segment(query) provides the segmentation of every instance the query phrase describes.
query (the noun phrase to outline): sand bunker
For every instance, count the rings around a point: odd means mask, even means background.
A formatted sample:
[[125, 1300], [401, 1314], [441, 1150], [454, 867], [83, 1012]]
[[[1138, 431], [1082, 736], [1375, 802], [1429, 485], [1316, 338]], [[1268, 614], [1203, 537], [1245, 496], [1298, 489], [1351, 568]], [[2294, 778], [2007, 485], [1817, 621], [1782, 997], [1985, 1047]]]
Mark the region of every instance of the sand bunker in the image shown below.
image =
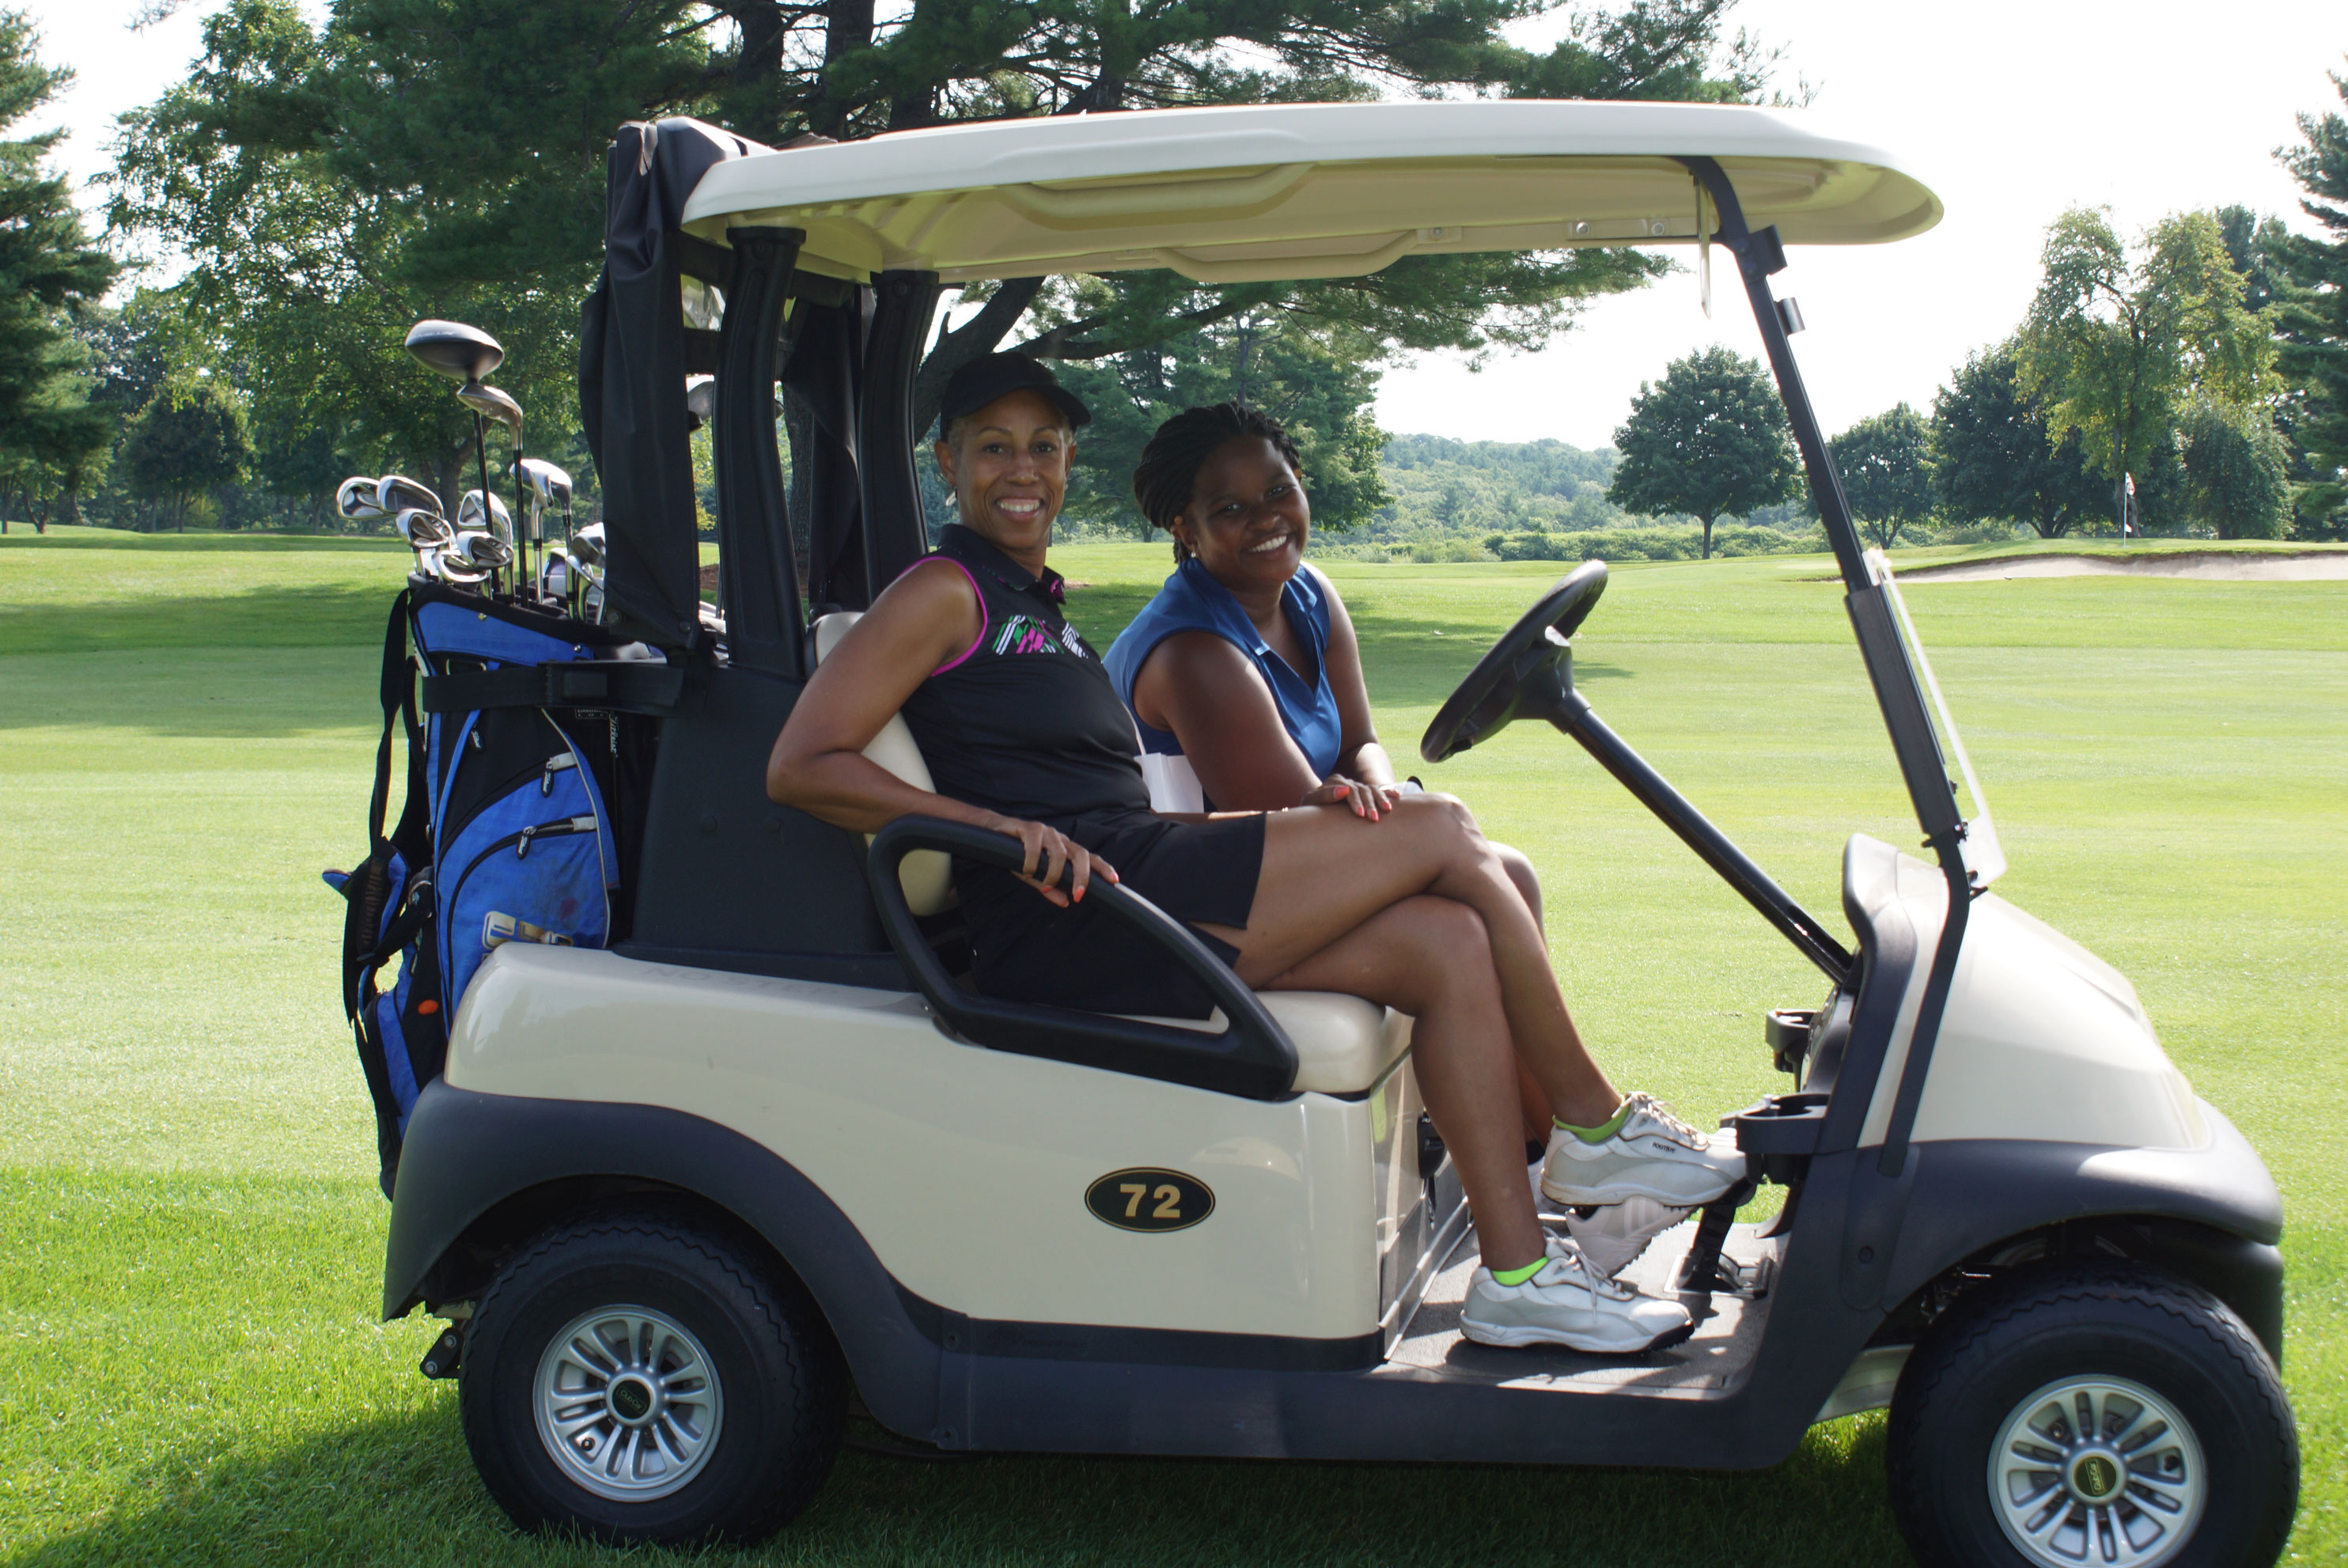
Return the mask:
[[1897, 576], [1901, 583], [1963, 582], [2088, 575], [2138, 575], [2219, 581], [2312, 581], [2348, 580], [2348, 552], [2255, 552], [2211, 550], [2156, 552], [2127, 556], [2068, 554], [2036, 554], [1900, 570]]

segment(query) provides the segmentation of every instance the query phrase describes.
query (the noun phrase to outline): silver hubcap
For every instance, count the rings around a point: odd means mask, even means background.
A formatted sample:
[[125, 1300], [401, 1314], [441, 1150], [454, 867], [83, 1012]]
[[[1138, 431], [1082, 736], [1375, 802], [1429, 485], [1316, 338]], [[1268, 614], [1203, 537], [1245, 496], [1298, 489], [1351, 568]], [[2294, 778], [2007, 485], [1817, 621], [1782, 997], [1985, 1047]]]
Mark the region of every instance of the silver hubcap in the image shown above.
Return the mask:
[[2198, 1441], [2176, 1408], [2151, 1390], [2123, 1378], [2077, 1377], [2048, 1384], [2014, 1407], [1998, 1433], [1987, 1476], [1993, 1508], [2008, 1539], [2030, 1562], [2054, 1568], [2089, 1564], [2149, 1568], [2170, 1560], [2188, 1542], [2205, 1508], [2207, 1476]]
[[615, 1305], [581, 1315], [550, 1341], [536, 1373], [534, 1406], [537, 1427], [545, 1448], [570, 1480], [598, 1496], [620, 1501], [648, 1501], [670, 1495], [691, 1482], [715, 1449], [723, 1417], [723, 1391], [705, 1349], [693, 1335], [666, 1315], [636, 1305]]

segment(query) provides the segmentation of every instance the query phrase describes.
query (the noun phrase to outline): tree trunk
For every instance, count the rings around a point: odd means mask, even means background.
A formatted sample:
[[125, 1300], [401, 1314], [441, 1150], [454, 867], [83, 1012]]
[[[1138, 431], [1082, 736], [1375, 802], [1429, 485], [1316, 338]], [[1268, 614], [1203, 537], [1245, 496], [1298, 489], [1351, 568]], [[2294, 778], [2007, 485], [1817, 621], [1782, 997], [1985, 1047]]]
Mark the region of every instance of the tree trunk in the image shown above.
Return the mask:
[[738, 93], [735, 128], [752, 139], [772, 144], [782, 140], [784, 29], [780, 5], [774, 0], [731, 0], [724, 8], [737, 25], [739, 46], [733, 75]]
[[[826, 71], [808, 106], [805, 116], [809, 131], [837, 139], [844, 137], [851, 104], [833, 91], [829, 73], [831, 67], [849, 54], [871, 46], [873, 27], [873, 0], [832, 0], [827, 14], [825, 53]], [[779, 73], [781, 63], [778, 45], [774, 67]]]
[[1703, 533], [1702, 558], [1708, 561], [1711, 555], [1713, 528], [1715, 518], [1709, 516], [1700, 518]]
[[994, 350], [1042, 288], [1042, 277], [1005, 279], [985, 306], [971, 321], [945, 335], [921, 366], [915, 381], [914, 426], [916, 432], [926, 430], [935, 417], [946, 383], [956, 370]]

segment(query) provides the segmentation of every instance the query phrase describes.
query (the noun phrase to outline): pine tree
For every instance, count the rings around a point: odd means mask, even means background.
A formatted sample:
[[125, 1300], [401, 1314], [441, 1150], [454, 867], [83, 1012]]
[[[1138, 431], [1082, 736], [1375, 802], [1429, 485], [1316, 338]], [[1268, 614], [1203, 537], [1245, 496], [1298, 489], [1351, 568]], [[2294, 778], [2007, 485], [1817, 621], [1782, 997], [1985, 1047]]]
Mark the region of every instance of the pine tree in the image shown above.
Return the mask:
[[[2286, 150], [2281, 160], [2305, 191], [2300, 206], [2329, 237], [2284, 235], [2280, 248], [2291, 282], [2280, 304], [2278, 368], [2297, 389], [2296, 406], [2287, 411], [2291, 432], [2313, 475], [2297, 497], [2298, 511], [2322, 531], [2337, 533], [2348, 520], [2348, 120], [2337, 112], [2298, 119], [2303, 145]], [[2348, 78], [2335, 73], [2332, 78], [2343, 101], [2348, 101]]]
[[[0, 459], [23, 494], [64, 490], [68, 503], [112, 438], [107, 411], [89, 406], [83, 350], [72, 331], [74, 317], [102, 298], [118, 273], [117, 263], [88, 242], [67, 179], [46, 169], [46, 160], [65, 133], [55, 129], [0, 141]], [[73, 79], [70, 70], [42, 66], [36, 56], [38, 35], [26, 13], [0, 10], [0, 138], [5, 138]]]

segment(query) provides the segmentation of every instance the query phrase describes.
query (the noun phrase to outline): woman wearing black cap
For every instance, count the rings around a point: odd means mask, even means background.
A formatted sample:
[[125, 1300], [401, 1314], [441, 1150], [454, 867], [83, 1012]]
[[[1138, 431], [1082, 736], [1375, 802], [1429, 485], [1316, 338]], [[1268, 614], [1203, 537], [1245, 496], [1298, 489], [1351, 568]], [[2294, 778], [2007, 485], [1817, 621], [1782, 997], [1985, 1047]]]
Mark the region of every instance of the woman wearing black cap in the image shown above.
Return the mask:
[[[1404, 799], [1375, 826], [1343, 809], [1179, 817], [1151, 812], [1130, 718], [1105, 668], [1061, 613], [1062, 583], [1045, 560], [1085, 408], [1039, 365], [1006, 353], [959, 371], [942, 398], [936, 461], [955, 492], [960, 521], [945, 529], [937, 551], [891, 585], [810, 679], [775, 746], [767, 778], [771, 797], [853, 831], [872, 832], [901, 815], [925, 813], [1006, 833], [1025, 847], [1025, 876], [957, 866], [980, 989], [1002, 997], [1108, 1012], [1205, 1015], [1206, 1000], [1154, 946], [1081, 903], [1095, 874], [1126, 883], [1191, 926], [1255, 988], [1350, 992], [1413, 1015], [1416, 1078], [1474, 1208], [1483, 1257], [1462, 1314], [1465, 1333], [1488, 1344], [1555, 1343], [1591, 1351], [1635, 1351], [1687, 1329], [1685, 1310], [1605, 1280], [1540, 1228], [1526, 1179], [1513, 1071], [1520, 1049], [1563, 1122], [1580, 1128], [1551, 1158], [1543, 1184], [1559, 1202], [1606, 1204], [1639, 1195], [1678, 1205], [1710, 1202], [1744, 1175], [1741, 1155], [1714, 1149], [1644, 1096], [1619, 1097], [1581, 1045], [1549, 966], [1545, 941], [1498, 857], [1458, 803], [1435, 797]], [[901, 710], [929, 764], [936, 794], [908, 785], [862, 755], [891, 715]]]

